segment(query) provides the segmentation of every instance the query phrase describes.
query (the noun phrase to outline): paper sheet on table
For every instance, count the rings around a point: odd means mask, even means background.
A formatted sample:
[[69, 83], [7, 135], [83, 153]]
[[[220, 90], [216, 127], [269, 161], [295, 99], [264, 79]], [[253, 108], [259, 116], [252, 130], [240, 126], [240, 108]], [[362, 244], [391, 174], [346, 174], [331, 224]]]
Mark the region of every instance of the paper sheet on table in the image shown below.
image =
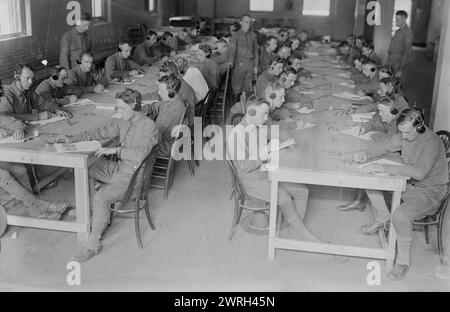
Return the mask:
[[96, 105], [96, 109], [99, 110], [115, 110], [115, 106], [113, 105]]
[[298, 93], [305, 95], [314, 95], [315, 93], [311, 91], [301, 91]]
[[[280, 143], [278, 147], [273, 149], [271, 148], [271, 152], [274, 152], [279, 151], [283, 149], [288, 148], [292, 146], [296, 145], [296, 141], [292, 138]], [[271, 147], [271, 146], [269, 143], [269, 147]]]
[[139, 75], [134, 75], [131, 77], [136, 78], [141, 78], [145, 77], [144, 74], [137, 74]]
[[47, 120], [31, 121], [26, 122], [31, 125], [36, 125], [43, 126], [49, 124], [54, 123], [65, 120], [69, 119], [70, 118], [62, 117], [56, 116], [58, 117], [54, 117]]
[[313, 57], [321, 55], [318, 53], [320, 52], [309, 52], [307, 51], [303, 53], [305, 54], [305, 55], [309, 57]]
[[318, 125], [310, 123], [306, 123], [303, 127], [304, 128], [299, 128], [296, 130], [303, 130], [316, 127]]
[[356, 94], [348, 92], [342, 92], [344, 93], [333, 94], [333, 96], [340, 98], [351, 100], [356, 100], [354, 101], [362, 100], [371, 99], [370, 97], [366, 96], [360, 96]]
[[350, 79], [350, 74], [348, 73], [342, 73], [337, 75], [339, 77]]
[[341, 82], [343, 83], [339, 83], [339, 85], [345, 87], [353, 89], [356, 89], [356, 85], [352, 83], [346, 82]]
[[360, 113], [351, 115], [353, 122], [359, 122], [364, 123], [369, 121], [372, 120], [376, 113], [374, 112], [370, 113]]
[[370, 132], [361, 134], [361, 127], [353, 127], [349, 129], [342, 130], [341, 133], [355, 137], [363, 140], [370, 141], [372, 140], [371, 136], [373, 133], [374, 132]]
[[121, 82], [116, 80], [113, 80], [109, 83], [114, 84], [125, 85], [129, 85], [133, 84], [136, 80], [134, 78], [133, 80], [126, 82], [125, 81]]
[[297, 110], [297, 112], [299, 112], [301, 114], [310, 114], [316, 110], [314, 109], [309, 109], [305, 107], [302, 108]]
[[83, 142], [80, 142], [68, 144], [55, 144], [56, 151], [59, 153], [83, 152], [93, 152], [98, 150], [102, 148], [100, 142], [96, 141], [87, 141]]
[[95, 104], [92, 100], [88, 99], [81, 99], [76, 102], [65, 105], [63, 106], [66, 107], [77, 107], [90, 105]]
[[[377, 165], [375, 164], [381, 165], [400, 166], [404, 166], [404, 164], [389, 160], [385, 159], [381, 159], [379, 160], [363, 164], [358, 164], [354, 166], [359, 170], [362, 170], [368, 166], [371, 165]], [[371, 173], [371, 174], [379, 176], [392, 176], [388, 173], [374, 172], [375, 173]]]
[[98, 94], [102, 94], [111, 92], [107, 89], [104, 89], [104, 90], [100, 92], [95, 92]]
[[0, 144], [4, 144], [17, 143], [22, 143], [26, 140], [25, 139], [21, 140], [18, 141], [13, 139], [13, 136], [11, 136], [1, 139], [0, 140]]
[[192, 56], [191, 55], [183, 53], [177, 54], [178, 57], [183, 57], [184, 58]]

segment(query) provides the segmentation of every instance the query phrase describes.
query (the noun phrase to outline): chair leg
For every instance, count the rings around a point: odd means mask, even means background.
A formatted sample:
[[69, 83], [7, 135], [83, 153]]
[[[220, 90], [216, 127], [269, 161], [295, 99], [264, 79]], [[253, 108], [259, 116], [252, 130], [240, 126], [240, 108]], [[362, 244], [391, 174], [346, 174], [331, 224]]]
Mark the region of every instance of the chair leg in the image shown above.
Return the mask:
[[164, 199], [167, 200], [168, 196], [168, 190], [171, 185], [171, 173], [173, 165], [173, 161], [174, 160], [170, 159], [169, 162], [164, 183]]
[[149, 210], [148, 198], [146, 197], [144, 203], [145, 206], [144, 207], [147, 220], [149, 224], [149, 225], [153, 231], [155, 231], [155, 227], [152, 221], [151, 216]]
[[424, 226], [425, 236], [426, 244], [428, 245], [430, 243], [429, 238], [429, 226], [427, 225]]
[[137, 242], [140, 249], [143, 249], [142, 241], [141, 239], [140, 232], [139, 215], [139, 200], [136, 200], [135, 213], [135, 230]]
[[232, 226], [229, 234], [228, 241], [232, 241], [232, 237], [235, 231], [235, 229], [240, 220], [242, 214], [242, 210], [243, 210], [240, 206], [239, 200], [236, 195], [235, 200], [235, 206], [233, 220]]

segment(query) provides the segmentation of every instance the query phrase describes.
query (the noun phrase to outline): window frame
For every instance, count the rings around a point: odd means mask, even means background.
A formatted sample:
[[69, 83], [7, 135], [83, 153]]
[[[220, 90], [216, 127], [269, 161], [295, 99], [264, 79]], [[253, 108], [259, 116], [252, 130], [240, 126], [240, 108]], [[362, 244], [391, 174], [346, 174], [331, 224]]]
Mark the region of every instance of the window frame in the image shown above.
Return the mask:
[[[254, 12], [274, 12], [275, 10], [275, 0], [265, 0], [268, 1], [272, 1], [272, 10], [266, 10], [256, 9], [252, 9], [252, 0], [249, 0], [249, 11]], [[258, 0], [261, 1], [265, 1], [263, 0]]]
[[94, 1], [96, 0], [91, 0], [91, 6], [92, 24], [93, 26], [111, 23], [111, 0], [101, 0], [102, 2], [102, 16], [98, 17], [94, 17]]
[[[148, 13], [158, 13], [158, 1], [156, 0], [144, 0], [145, 2], [145, 11]], [[153, 10], [150, 10], [150, 1], [154, 2], [153, 3]]]
[[8, 40], [21, 38], [25, 37], [30, 36], [32, 35], [31, 22], [31, 17], [30, 0], [14, 0], [16, 1], [20, 1], [20, 26], [21, 30], [18, 32], [11, 33], [2, 35], [0, 35], [0, 41], [4, 41]]
[[[323, 14], [317, 14], [311, 13], [314, 11], [306, 11], [305, 13], [305, 2], [309, 0], [302, 0], [302, 7], [301, 12], [302, 16], [319, 17], [330, 17], [332, 14], [332, 0], [326, 0], [330, 2], [329, 3], [328, 14], [327, 15]], [[310, 0], [310, 1], [314, 1], [312, 0]]]

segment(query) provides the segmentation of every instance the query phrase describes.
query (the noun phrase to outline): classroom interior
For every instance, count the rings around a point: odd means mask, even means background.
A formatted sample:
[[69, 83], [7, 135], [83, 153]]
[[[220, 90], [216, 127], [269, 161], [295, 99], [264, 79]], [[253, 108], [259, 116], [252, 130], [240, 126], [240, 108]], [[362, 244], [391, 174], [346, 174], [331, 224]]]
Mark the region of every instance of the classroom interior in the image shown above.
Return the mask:
[[[413, 232], [412, 265], [405, 280], [397, 282], [386, 279], [387, 270], [384, 261], [358, 257], [277, 249], [274, 261], [268, 260], [268, 233], [251, 234], [239, 223], [229, 241], [235, 202], [230, 196], [233, 185], [227, 162], [201, 160], [192, 177], [187, 161], [176, 161], [172, 185], [165, 200], [162, 189], [151, 188], [148, 194], [149, 207], [155, 230], [149, 227], [144, 212], [140, 213], [140, 227], [143, 249], [136, 244], [134, 216], [116, 216], [103, 236], [103, 251], [81, 266], [81, 285], [71, 286], [68, 281], [71, 270], [70, 260], [79, 248], [76, 233], [10, 225], [0, 239], [0, 291], [67, 291], [238, 292], [307, 292], [312, 291], [377, 292], [450, 291], [450, 263], [443, 263], [438, 251], [436, 227], [430, 225], [430, 243], [426, 243], [423, 228]], [[74, 2], [80, 5], [81, 11], [91, 13], [95, 20], [89, 32], [93, 44], [92, 51], [95, 63], [104, 64], [105, 58], [116, 52], [119, 41], [129, 39], [135, 47], [145, 39], [145, 30], [152, 29], [159, 34], [165, 31], [178, 31], [203, 17], [211, 31], [211, 35], [225, 35], [231, 24], [239, 20], [244, 13], [249, 13], [253, 19], [252, 30], [292, 27], [299, 33], [304, 29], [318, 41], [326, 35], [336, 42], [345, 41], [350, 34], [374, 43], [376, 54], [384, 61], [388, 58], [388, 48], [395, 29], [395, 11], [404, 10], [409, 14], [408, 24], [414, 35], [412, 61], [407, 73], [402, 78], [402, 90], [410, 105], [423, 109], [427, 126], [435, 132], [442, 130], [450, 131], [450, 73], [447, 69], [450, 65], [450, 2], [442, 0], [326, 0], [322, 1], [294, 0], [85, 0], [71, 1], [49, 0], [0, 0], [0, 82], [5, 86], [12, 83], [15, 64], [26, 63], [34, 66], [36, 82], [47, 78], [51, 68], [59, 63], [60, 43], [62, 35], [71, 29], [66, 20]], [[353, 200], [356, 191], [351, 188], [311, 185], [305, 224], [324, 241], [348, 245], [377, 247], [380, 243], [377, 236], [364, 235], [358, 231], [359, 225], [372, 221], [371, 209], [341, 213], [335, 207]], [[41, 198], [56, 201], [67, 201], [70, 207], [75, 207], [74, 180], [70, 173], [58, 177], [56, 187], [39, 192]], [[12, 1], [20, 4], [13, 9], [20, 11], [19, 33], [9, 36], [5, 30], [6, 8]], [[369, 3], [379, 4], [379, 25], [368, 25]], [[381, 282], [376, 285], [367, 282], [375, 260], [381, 271]], [[444, 241], [444, 257], [450, 257], [450, 237]], [[75, 217], [65, 214], [64, 221], [75, 221]], [[443, 234], [450, 236], [450, 220]]]

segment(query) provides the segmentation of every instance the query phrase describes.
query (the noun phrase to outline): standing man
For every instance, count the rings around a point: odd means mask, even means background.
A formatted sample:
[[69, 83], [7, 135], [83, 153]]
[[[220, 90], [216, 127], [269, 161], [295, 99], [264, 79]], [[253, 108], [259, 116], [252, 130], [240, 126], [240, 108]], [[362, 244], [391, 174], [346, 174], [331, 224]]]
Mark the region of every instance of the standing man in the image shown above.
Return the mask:
[[411, 30], [406, 23], [408, 18], [408, 14], [404, 11], [398, 11], [396, 14], [396, 24], [399, 28], [392, 39], [388, 52], [389, 56], [388, 55], [387, 65], [392, 66], [396, 77], [401, 78], [403, 72], [407, 70], [412, 58], [412, 52], [413, 34]]
[[241, 29], [234, 34], [231, 40], [229, 58], [229, 63], [233, 65], [233, 69], [231, 81], [232, 87], [235, 97], [235, 102], [239, 101], [240, 95], [243, 92], [250, 93], [252, 90], [252, 83], [254, 75], [257, 75], [259, 62], [259, 51], [257, 41], [257, 37], [255, 33], [250, 31], [251, 23], [252, 19], [250, 15], [244, 14], [240, 20]]
[[87, 32], [91, 26], [92, 20], [90, 13], [83, 13], [73, 29], [67, 32], [63, 35], [61, 39], [60, 50], [60, 55], [59, 62], [61, 66], [67, 69], [71, 69], [75, 67], [79, 58], [80, 54], [84, 51], [90, 52], [92, 47], [90, 39]]

